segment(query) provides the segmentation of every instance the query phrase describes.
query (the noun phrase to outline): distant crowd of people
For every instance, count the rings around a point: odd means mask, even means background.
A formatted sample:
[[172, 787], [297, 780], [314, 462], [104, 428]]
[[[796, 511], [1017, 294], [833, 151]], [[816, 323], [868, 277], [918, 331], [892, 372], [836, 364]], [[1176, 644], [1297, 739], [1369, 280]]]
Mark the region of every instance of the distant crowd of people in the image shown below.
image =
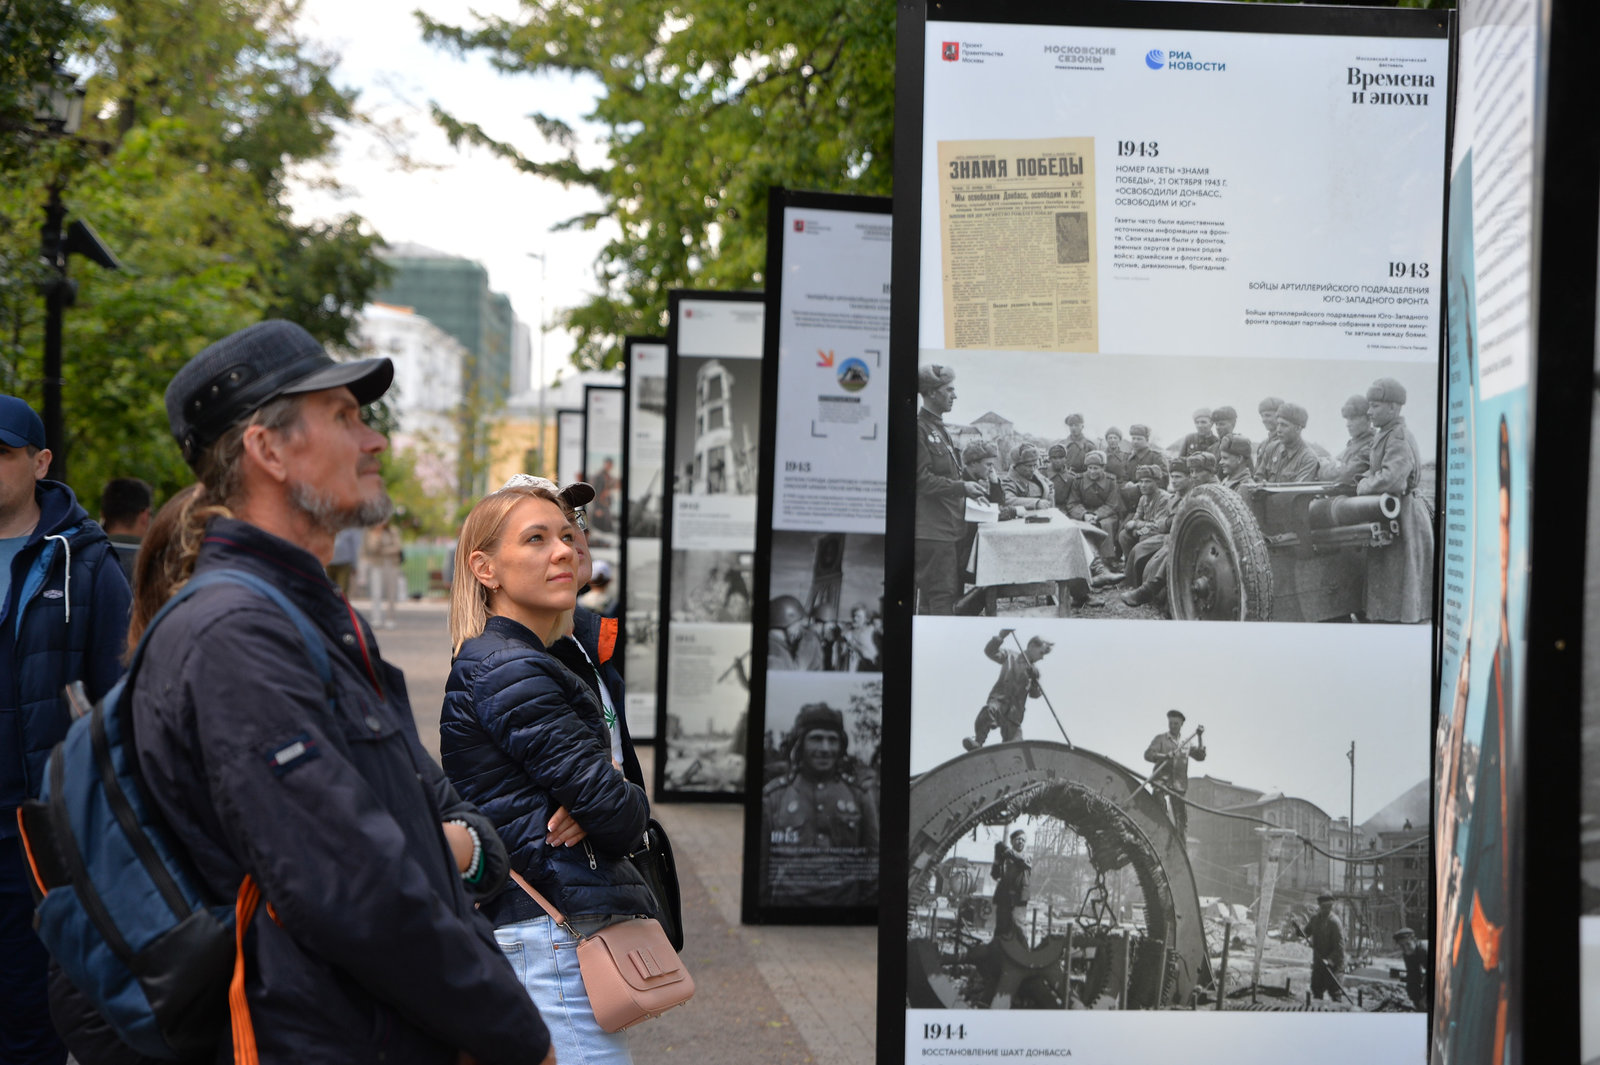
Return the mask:
[[1156, 448], [1148, 425], [1130, 424], [1126, 440], [1118, 427], [1107, 427], [1098, 440], [1087, 436], [1082, 414], [1065, 415], [1066, 437], [1046, 446], [1020, 441], [1003, 457], [996, 442], [979, 438], [958, 449], [942, 417], [955, 405], [955, 373], [947, 367], [931, 364], [918, 371], [922, 406], [918, 416], [916, 550], [918, 613], [970, 613], [966, 606], [982, 589], [971, 587], [969, 560], [976, 529], [966, 510], [968, 500], [992, 503], [1003, 521], [1034, 511], [1056, 511], [1104, 535], [1094, 535], [1093, 585], [1130, 584], [1121, 599], [1130, 606], [1164, 601], [1173, 520], [1189, 493], [1210, 484], [1244, 495], [1255, 485], [1325, 483], [1330, 494], [1393, 495], [1401, 506], [1397, 542], [1369, 552], [1364, 617], [1371, 621], [1418, 622], [1430, 618], [1434, 540], [1431, 511], [1418, 493], [1424, 458], [1401, 413], [1408, 392], [1398, 380], [1383, 377], [1341, 406], [1349, 438], [1338, 455], [1320, 455], [1303, 438], [1309, 415], [1302, 404], [1270, 396], [1258, 403], [1263, 436], [1254, 440], [1240, 428], [1234, 407], [1204, 407], [1193, 412], [1193, 428], [1172, 451]]

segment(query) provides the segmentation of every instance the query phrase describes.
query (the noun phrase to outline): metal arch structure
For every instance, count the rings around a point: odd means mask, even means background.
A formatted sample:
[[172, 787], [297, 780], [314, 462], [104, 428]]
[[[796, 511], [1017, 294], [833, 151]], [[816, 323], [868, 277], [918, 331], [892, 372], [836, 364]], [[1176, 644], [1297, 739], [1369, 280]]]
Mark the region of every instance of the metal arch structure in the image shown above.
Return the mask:
[[[1128, 1005], [1145, 1008], [1187, 1005], [1195, 988], [1212, 982], [1197, 888], [1184, 843], [1168, 817], [1163, 799], [1145, 788], [1142, 777], [1107, 757], [1063, 744], [1043, 741], [1018, 741], [982, 748], [948, 761], [913, 780], [909, 793], [908, 902], [914, 908], [929, 901], [932, 876], [942, 858], [963, 835], [981, 824], [1002, 824], [1026, 815], [1054, 816], [1084, 839], [1094, 868], [1101, 874], [1131, 865], [1145, 896], [1146, 936], [1161, 947], [1153, 964], [1142, 963], [1131, 977]], [[913, 1006], [940, 1006], [928, 988], [919, 987], [918, 943], [911, 942], [908, 996]]]

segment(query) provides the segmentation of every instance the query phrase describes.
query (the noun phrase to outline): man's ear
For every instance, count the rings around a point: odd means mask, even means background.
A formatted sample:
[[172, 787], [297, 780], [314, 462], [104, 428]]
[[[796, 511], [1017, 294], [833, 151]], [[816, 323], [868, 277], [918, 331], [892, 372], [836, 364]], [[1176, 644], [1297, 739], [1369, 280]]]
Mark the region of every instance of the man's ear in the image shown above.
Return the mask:
[[284, 439], [282, 435], [258, 424], [247, 428], [242, 438], [243, 453], [269, 478], [280, 483], [286, 482], [288, 478], [286, 457], [283, 452], [282, 446]]
[[33, 475], [35, 480], [41, 480], [47, 477], [54, 453], [48, 448], [41, 448], [33, 455]]

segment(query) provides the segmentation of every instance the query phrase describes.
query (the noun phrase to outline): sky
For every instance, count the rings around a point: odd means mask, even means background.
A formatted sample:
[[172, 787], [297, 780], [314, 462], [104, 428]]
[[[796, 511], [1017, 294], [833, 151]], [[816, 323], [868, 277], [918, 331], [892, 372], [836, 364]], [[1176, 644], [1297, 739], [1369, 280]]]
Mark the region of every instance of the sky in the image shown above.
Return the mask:
[[[500, 75], [480, 55], [462, 59], [423, 43], [412, 9], [419, 7], [437, 19], [456, 24], [471, 23], [471, 11], [509, 16], [517, 12], [516, 0], [421, 0], [387, 9], [332, 0], [306, 0], [297, 28], [307, 40], [341, 56], [333, 77], [339, 86], [360, 90], [359, 109], [399, 128], [410, 157], [428, 166], [407, 172], [397, 166], [395, 153], [370, 131], [346, 130], [338, 138], [334, 163], [300, 169], [288, 195], [297, 221], [330, 218], [353, 212], [362, 215], [389, 243], [414, 242], [481, 262], [488, 270], [491, 289], [507, 294], [519, 317], [531, 327], [534, 366], [538, 365], [541, 277], [546, 320], [600, 291], [593, 264], [603, 244], [616, 229], [551, 233], [552, 225], [601, 205], [596, 194], [524, 174], [480, 149], [452, 149], [428, 113], [429, 101], [511, 143], [532, 159], [555, 159], [561, 152], [546, 143], [526, 115], [537, 111], [563, 118], [578, 130], [579, 161], [590, 167], [605, 161], [597, 125], [583, 126], [579, 117], [592, 109], [599, 83], [565, 76]], [[545, 337], [546, 379], [554, 378], [574, 348], [569, 334], [555, 329]], [[330, 175], [345, 187], [339, 196], [317, 186]], [[527, 253], [545, 254], [543, 266]]]

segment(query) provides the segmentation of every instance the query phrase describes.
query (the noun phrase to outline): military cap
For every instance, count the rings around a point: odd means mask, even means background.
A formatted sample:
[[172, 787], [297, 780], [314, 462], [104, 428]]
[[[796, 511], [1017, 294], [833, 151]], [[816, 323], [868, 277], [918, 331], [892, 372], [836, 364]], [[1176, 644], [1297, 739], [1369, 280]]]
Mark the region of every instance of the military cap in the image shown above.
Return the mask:
[[1114, 426], [1105, 429], [1103, 435], [1108, 438], [1114, 436], [1121, 439], [1123, 435], [1120, 429]]
[[1285, 401], [1277, 410], [1278, 417], [1290, 421], [1303, 429], [1308, 423], [1308, 412], [1300, 405]]
[[1237, 422], [1237, 414], [1234, 408], [1230, 406], [1222, 406], [1214, 409], [1211, 413], [1211, 417], [1214, 421], [1219, 420], [1224, 420], [1232, 422]]
[[1222, 439], [1220, 447], [1223, 452], [1234, 454], [1249, 459], [1252, 453], [1252, 444], [1246, 436], [1236, 434], [1229, 434]]
[[321, 343], [301, 326], [281, 319], [268, 319], [228, 335], [201, 350], [173, 376], [164, 394], [171, 432], [190, 467], [195, 467], [209, 447], [231, 428], [273, 400], [285, 396], [346, 386], [362, 406], [382, 397], [393, 381], [393, 364], [385, 357], [335, 363]]
[[1367, 390], [1366, 397], [1369, 401], [1391, 402], [1403, 405], [1407, 400], [1407, 393], [1405, 387], [1398, 380], [1388, 377], [1377, 379]]
[[1106, 464], [1106, 455], [1104, 451], [1099, 449], [1089, 451], [1085, 458], [1085, 463], [1103, 466]]
[[1209, 419], [1212, 417], [1212, 408], [1208, 407], [1196, 408], [1192, 415], [1192, 419], [1198, 419], [1203, 417]]
[[983, 440], [978, 440], [967, 444], [962, 452], [962, 459], [965, 464], [974, 464], [980, 462], [989, 457], [998, 457], [998, 450], [993, 444]]
[[1192, 472], [1216, 472], [1216, 457], [1209, 451], [1192, 453], [1187, 459], [1188, 469]]
[[834, 731], [844, 737], [845, 731], [843, 716], [841, 712], [832, 708], [825, 703], [811, 703], [803, 706], [797, 716], [794, 729], [796, 736], [803, 736], [814, 729], [826, 729]]
[[1186, 721], [1186, 715], [1181, 710], [1175, 709], [1169, 709], [1166, 716], [1169, 718], [1175, 717], [1182, 721]]
[[1070, 413], [1064, 420], [1066, 425], [1078, 425], [1080, 426], [1084, 424], [1084, 419], [1082, 415], [1078, 413]]
[[1415, 932], [1410, 927], [1403, 927], [1393, 933], [1393, 939], [1398, 940], [1408, 937], [1415, 938]]
[[790, 595], [782, 595], [771, 599], [769, 606], [769, 628], [785, 628], [806, 618], [805, 609], [797, 597]]
[[1016, 449], [1012, 461], [1013, 466], [1027, 462], [1031, 462], [1037, 465], [1040, 460], [1040, 451], [1035, 445], [1025, 444]]
[[1058, 444], [1054, 444], [1048, 449], [1048, 458], [1065, 458], [1067, 455], [1064, 445]]
[[1332, 902], [1336, 900], [1334, 895], [1327, 893], [1318, 894], [1317, 901], [1319, 903]]
[[1026, 646], [1030, 648], [1037, 646], [1042, 647], [1043, 650], [1048, 651], [1053, 648], [1054, 642], [1037, 635], [1029, 638]]
[[1130, 425], [1129, 430], [1129, 435], [1132, 436], [1136, 435], [1145, 437], [1147, 441], [1151, 434], [1148, 426], [1140, 423], [1135, 423]]
[[1142, 464], [1137, 467], [1136, 474], [1136, 479], [1142, 480], [1147, 479], [1158, 481], [1161, 479], [1162, 472], [1159, 466], [1151, 464]]
[[952, 382], [956, 378], [953, 370], [945, 366], [936, 364], [931, 364], [918, 369], [918, 392], [923, 395], [927, 395]]
[[1352, 395], [1344, 403], [1341, 408], [1341, 416], [1347, 419], [1360, 416], [1366, 416], [1368, 412], [1368, 402], [1365, 396], [1358, 395]]
[[1284, 402], [1281, 398], [1269, 396], [1261, 400], [1258, 406], [1258, 412], [1263, 414], [1276, 411], [1281, 407]]

